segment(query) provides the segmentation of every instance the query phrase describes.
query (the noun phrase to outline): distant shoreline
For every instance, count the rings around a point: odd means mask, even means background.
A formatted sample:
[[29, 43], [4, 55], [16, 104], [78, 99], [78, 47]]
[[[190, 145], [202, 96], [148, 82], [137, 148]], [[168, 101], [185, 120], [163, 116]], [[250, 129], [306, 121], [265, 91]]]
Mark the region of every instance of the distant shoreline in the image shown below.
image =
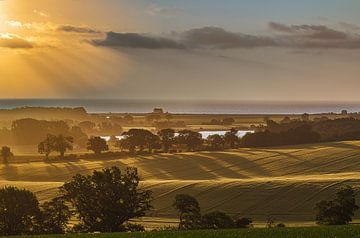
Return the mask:
[[278, 102], [244, 101], [240, 102], [224, 101], [187, 101], [135, 100], [113, 99], [0, 99], [0, 109], [10, 109], [22, 107], [84, 107], [88, 113], [94, 114], [101, 113], [130, 113], [134, 114], [149, 113], [156, 107], [160, 107], [173, 114], [222, 115], [297, 115], [305, 113], [314, 114], [328, 114], [332, 112], [337, 114], [346, 109], [349, 113], [360, 112], [360, 102]]

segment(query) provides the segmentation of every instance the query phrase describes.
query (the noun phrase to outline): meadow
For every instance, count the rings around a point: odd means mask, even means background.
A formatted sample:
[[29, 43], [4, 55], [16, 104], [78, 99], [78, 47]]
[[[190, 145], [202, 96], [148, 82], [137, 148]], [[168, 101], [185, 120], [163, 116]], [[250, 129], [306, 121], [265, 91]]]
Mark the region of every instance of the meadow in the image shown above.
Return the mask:
[[[149, 229], [171, 225], [176, 227], [178, 214], [172, 206], [173, 201], [176, 194], [185, 193], [192, 195], [198, 199], [204, 213], [216, 210], [223, 211], [233, 216], [250, 217], [255, 221], [255, 226], [262, 227], [270, 217], [289, 226], [309, 226], [314, 225], [314, 213], [313, 209], [316, 203], [324, 199], [330, 199], [342, 185], [351, 185], [357, 190], [360, 186], [360, 141], [349, 141], [273, 148], [240, 149], [217, 152], [201, 152], [170, 154], [155, 154], [147, 156], [140, 156], [120, 158], [96, 159], [86, 159], [70, 161], [62, 161], [44, 162], [42, 156], [36, 155], [17, 155], [9, 165], [0, 165], [0, 186], [11, 185], [32, 190], [38, 197], [41, 203], [57, 195], [58, 187], [77, 173], [86, 174], [105, 167], [116, 166], [123, 168], [127, 166], [133, 166], [138, 168], [142, 179], [141, 186], [153, 191], [154, 207], [145, 218], [136, 221], [143, 224]], [[360, 219], [360, 214], [356, 213], [355, 219]]]
[[215, 230], [187, 231], [169, 231], [153, 232], [131, 233], [122, 233], [100, 234], [77, 234], [32, 236], [35, 238], [53, 238], [57, 237], [70, 238], [84, 238], [88, 237], [99, 238], [168, 238], [239, 238], [310, 238], [353, 238], [360, 237], [360, 226], [344, 226], [340, 227], [318, 227], [296, 228], [281, 228], [275, 229], [261, 228], [253, 229], [231, 230]]

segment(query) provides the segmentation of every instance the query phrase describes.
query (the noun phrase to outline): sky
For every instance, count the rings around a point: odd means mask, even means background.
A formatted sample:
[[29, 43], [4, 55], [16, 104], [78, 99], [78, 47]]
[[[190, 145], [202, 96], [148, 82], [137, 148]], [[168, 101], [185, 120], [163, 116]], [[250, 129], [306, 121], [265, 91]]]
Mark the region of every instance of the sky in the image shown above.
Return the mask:
[[360, 17], [360, 0], [223, 0], [61, 0], [0, 0], [0, 98], [114, 98], [127, 99], [241, 101], [248, 100], [275, 101], [360, 101]]

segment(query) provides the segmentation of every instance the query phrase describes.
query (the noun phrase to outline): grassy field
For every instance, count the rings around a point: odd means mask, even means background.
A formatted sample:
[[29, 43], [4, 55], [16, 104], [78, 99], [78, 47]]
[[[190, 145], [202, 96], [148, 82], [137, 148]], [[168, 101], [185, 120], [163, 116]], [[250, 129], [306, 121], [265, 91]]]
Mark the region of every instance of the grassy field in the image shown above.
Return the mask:
[[223, 230], [215, 231], [211, 230], [195, 231], [189, 231], [185, 232], [181, 231], [172, 232], [168, 231], [160, 232], [130, 233], [95, 234], [79, 234], [60, 236], [61, 235], [38, 236], [31, 236], [35, 238], [53, 238], [57, 237], [72, 238], [84, 238], [88, 237], [99, 238], [167, 238], [355, 238], [360, 237], [360, 226], [344, 226], [342, 227], [317, 227], [297, 228], [259, 229], [227, 230]]
[[[50, 163], [43, 162], [41, 157], [35, 155], [26, 159], [18, 157], [9, 165], [0, 165], [0, 186], [11, 185], [27, 188], [35, 192], [41, 201], [45, 201], [56, 195], [58, 187], [77, 173], [87, 174], [96, 169], [112, 166], [134, 166], [138, 168], [142, 179], [141, 187], [154, 191], [153, 210], [141, 222], [148, 228], [177, 224], [177, 214], [172, 205], [175, 195], [181, 193], [188, 193], [198, 198], [203, 212], [220, 210], [235, 216], [243, 216], [252, 217], [257, 225], [262, 226], [266, 220], [270, 217], [287, 225], [313, 225], [314, 214], [313, 209], [315, 204], [322, 199], [330, 199], [337, 190], [346, 183], [360, 189], [360, 142], [338, 142], [319, 144], [273, 148], [243, 149], [221, 152], [206, 152], [171, 154], [158, 154], [150, 156], [141, 156], [118, 159], [117, 158], [98, 160], [61, 161]], [[355, 218], [360, 219], [360, 213], [357, 213]]]

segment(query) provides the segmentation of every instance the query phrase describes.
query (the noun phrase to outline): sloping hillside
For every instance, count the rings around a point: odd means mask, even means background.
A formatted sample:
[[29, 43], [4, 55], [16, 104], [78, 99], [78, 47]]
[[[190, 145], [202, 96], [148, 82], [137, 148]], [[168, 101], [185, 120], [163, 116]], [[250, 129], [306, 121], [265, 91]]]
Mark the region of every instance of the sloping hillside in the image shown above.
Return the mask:
[[154, 210], [150, 215], [155, 217], [170, 218], [176, 217], [176, 213], [171, 205], [176, 194], [181, 193], [188, 193], [197, 197], [200, 202], [204, 212], [212, 210], [221, 210], [234, 215], [250, 216], [257, 220], [265, 220], [270, 216], [282, 221], [301, 221], [314, 220], [313, 209], [316, 202], [323, 199], [330, 199], [336, 190], [346, 183], [360, 188], [360, 142], [340, 142], [333, 143], [276, 148], [252, 149], [245, 149], [223, 152], [206, 152], [165, 155], [141, 156], [132, 158], [101, 160], [84, 160], [69, 162], [62, 162], [46, 163], [41, 161], [12, 163], [6, 166], [0, 165], [0, 186], [11, 185], [28, 188], [34, 191], [42, 201], [48, 199], [57, 193], [57, 189], [63, 182], [68, 180], [76, 173], [90, 174], [92, 170], [113, 166], [134, 166], [138, 168], [143, 180], [142, 186], [154, 191]]

